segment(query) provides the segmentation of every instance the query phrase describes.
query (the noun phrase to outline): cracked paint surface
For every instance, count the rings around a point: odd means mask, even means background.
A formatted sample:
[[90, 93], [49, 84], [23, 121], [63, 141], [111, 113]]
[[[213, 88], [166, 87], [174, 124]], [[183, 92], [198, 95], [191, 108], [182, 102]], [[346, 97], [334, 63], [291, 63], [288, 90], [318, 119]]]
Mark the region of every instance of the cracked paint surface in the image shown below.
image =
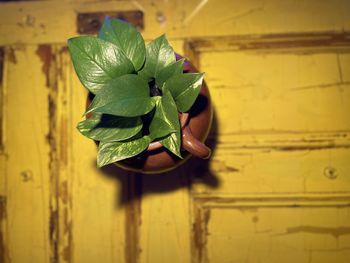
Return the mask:
[[[199, 0], [153, 1], [68, 1], [23, 1], [0, 4], [0, 230], [0, 262], [28, 262], [194, 262], [267, 262], [348, 262], [350, 255], [350, 165], [350, 125], [348, 113], [350, 109], [350, 25], [348, 17], [349, 0], [276, 1], [270, 0], [232, 1]], [[75, 75], [66, 47], [66, 40], [78, 32], [77, 13], [99, 13], [106, 12], [138, 11], [144, 13], [142, 33], [147, 41], [165, 32], [175, 50], [189, 58], [203, 71], [210, 90], [215, 109], [213, 128], [208, 141], [214, 150], [211, 161], [191, 160], [178, 170], [162, 175], [145, 175], [125, 173], [114, 167], [96, 169], [96, 145], [79, 135], [75, 129], [86, 103], [86, 92]]]

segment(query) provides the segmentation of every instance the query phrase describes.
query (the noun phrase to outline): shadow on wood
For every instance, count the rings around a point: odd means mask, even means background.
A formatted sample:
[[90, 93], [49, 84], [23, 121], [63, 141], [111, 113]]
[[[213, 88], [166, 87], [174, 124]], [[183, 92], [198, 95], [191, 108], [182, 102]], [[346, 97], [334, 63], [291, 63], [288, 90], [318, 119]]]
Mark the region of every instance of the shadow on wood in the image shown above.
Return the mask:
[[[179, 167], [171, 171], [159, 174], [143, 174], [125, 171], [114, 165], [110, 165], [100, 168], [105, 176], [115, 178], [121, 186], [122, 191], [118, 194], [117, 201], [117, 205], [124, 205], [129, 202], [140, 198], [149, 194], [161, 194], [176, 190], [180, 188], [187, 188], [190, 190], [192, 183], [199, 183], [204, 184], [212, 188], [217, 188], [220, 184], [219, 178], [210, 169], [210, 159], [207, 160], [191, 157], [188, 161]], [[212, 153], [214, 154], [217, 142], [218, 127], [214, 111], [213, 121], [210, 134], [206, 142], [208, 146], [212, 149]]]

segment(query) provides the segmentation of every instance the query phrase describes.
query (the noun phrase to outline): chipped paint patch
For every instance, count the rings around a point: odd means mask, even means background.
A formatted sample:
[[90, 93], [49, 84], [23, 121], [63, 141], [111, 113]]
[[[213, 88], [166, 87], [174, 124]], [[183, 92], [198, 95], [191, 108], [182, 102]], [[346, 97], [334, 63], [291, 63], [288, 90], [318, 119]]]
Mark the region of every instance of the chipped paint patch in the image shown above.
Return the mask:
[[70, 218], [71, 200], [67, 178], [68, 153], [69, 149], [68, 142], [68, 114], [66, 110], [67, 105], [67, 90], [65, 86], [65, 75], [63, 62], [63, 58], [66, 54], [67, 48], [53, 45], [39, 45], [36, 52], [42, 63], [42, 72], [45, 77], [45, 82], [48, 92], [48, 107], [49, 125], [46, 137], [49, 148], [49, 161], [48, 163], [50, 175], [50, 233], [51, 255], [51, 262], [72, 262], [72, 222]]
[[51, 250], [50, 251], [50, 262], [54, 263], [57, 262], [58, 262], [58, 240], [57, 235], [58, 237], [58, 211], [52, 207], [51, 203], [50, 205], [50, 209], [49, 224], [49, 234]]
[[303, 226], [291, 227], [286, 229], [286, 233], [278, 234], [276, 235], [282, 235], [293, 234], [303, 232], [315, 234], [320, 234], [324, 235], [327, 234], [331, 235], [335, 238], [337, 238], [343, 235], [349, 235], [350, 233], [350, 227], [322, 227], [314, 226], [306, 225], [308, 226]]
[[58, 208], [59, 206], [57, 197], [58, 191], [58, 186], [59, 166], [57, 160], [57, 139], [55, 135], [56, 131], [56, 119], [57, 97], [57, 83], [54, 66], [55, 59], [51, 45], [39, 45], [36, 52], [42, 63], [42, 72], [46, 79], [46, 85], [49, 90], [48, 101], [49, 127], [46, 137], [50, 149], [49, 154], [49, 163], [48, 163], [50, 175], [50, 220], [49, 218], [50, 240], [51, 251], [50, 258], [51, 262], [58, 262], [59, 230], [59, 212]]
[[193, 46], [196, 50], [201, 52], [210, 51], [255, 51], [273, 53], [299, 53], [304, 54], [319, 53], [323, 53], [336, 50], [338, 52], [345, 51], [349, 52], [350, 36], [350, 32], [311, 32], [309, 33], [290, 33], [276, 34], [254, 35], [232, 36], [227, 36], [211, 38], [200, 38], [191, 40]]
[[126, 235], [125, 236], [126, 240], [125, 241], [125, 262], [138, 262], [139, 256], [141, 252], [140, 243], [139, 245], [140, 226], [142, 222], [141, 219], [141, 207], [142, 185], [142, 174], [128, 174], [127, 177], [127, 184], [128, 188], [127, 193], [127, 200], [125, 208], [126, 215], [125, 226]]
[[17, 64], [17, 60], [15, 50], [13, 47], [8, 47], [10, 48], [6, 49], [6, 53], [7, 59], [10, 63]]
[[0, 262], [9, 262], [7, 259], [8, 255], [6, 246], [5, 242], [4, 231], [3, 233], [4, 226], [4, 222], [6, 218], [7, 215], [6, 210], [6, 197], [4, 196], [0, 196]]
[[68, 162], [68, 153], [66, 149], [67, 149], [68, 145], [68, 135], [67, 137], [68, 129], [67, 125], [68, 121], [67, 118], [64, 116], [62, 116], [61, 115], [59, 128], [60, 132], [59, 137], [60, 135], [60, 144], [59, 146], [61, 150], [60, 151], [59, 156], [60, 162], [62, 166], [67, 166]]
[[5, 52], [3, 47], [0, 47], [0, 86], [2, 85], [3, 81], [3, 76], [4, 64], [4, 60]]
[[61, 183], [59, 189], [59, 197], [61, 201], [65, 204], [69, 203], [68, 202], [68, 185], [67, 181], [65, 181]]
[[193, 257], [193, 262], [201, 262], [205, 261], [206, 263], [206, 256], [207, 258], [206, 252], [207, 236], [209, 235], [208, 226], [210, 219], [211, 212], [210, 209], [202, 207], [199, 203], [195, 204], [194, 213], [194, 221], [192, 227], [192, 251], [194, 252]]
[[53, 79], [51, 78], [50, 77], [50, 72], [51, 66], [53, 62], [54, 58], [54, 54], [53, 54], [51, 45], [47, 45], [43, 44], [44, 45], [38, 45], [38, 47], [36, 53], [39, 57], [42, 63], [42, 71], [46, 78], [46, 86], [49, 87], [53, 84], [49, 81]]
[[4, 89], [3, 85], [4, 67], [4, 61], [5, 53], [4, 48], [1, 47], [0, 50], [0, 153], [1, 155], [4, 151], [4, 119], [3, 121], [4, 115]]

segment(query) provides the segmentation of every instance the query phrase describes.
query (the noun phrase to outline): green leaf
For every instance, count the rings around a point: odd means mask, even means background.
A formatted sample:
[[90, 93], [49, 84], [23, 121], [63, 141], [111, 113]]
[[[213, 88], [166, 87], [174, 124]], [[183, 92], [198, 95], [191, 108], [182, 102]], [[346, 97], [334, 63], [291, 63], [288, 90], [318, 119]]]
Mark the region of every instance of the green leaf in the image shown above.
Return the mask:
[[[166, 116], [167, 116], [166, 120], [168, 123], [168, 125], [172, 127], [175, 131], [170, 134], [159, 142], [166, 148], [179, 157], [182, 158], [180, 153], [181, 147], [181, 139], [180, 124], [177, 110], [176, 109], [176, 105], [170, 93], [167, 89], [164, 89], [163, 94], [163, 99], [164, 97], [163, 104], [164, 102], [163, 108], [165, 112], [166, 110]], [[153, 129], [157, 129], [156, 125]], [[151, 126], [150, 128], [151, 133], [152, 135]], [[151, 125], [152, 127], [152, 122]]]
[[128, 139], [132, 137], [138, 133], [142, 128], [142, 122], [140, 117], [120, 117], [109, 115], [103, 114], [94, 114], [94, 116], [85, 120], [80, 122], [77, 127], [80, 132], [85, 136], [91, 139], [98, 141], [103, 141], [107, 142], [116, 141], [120, 141]]
[[184, 157], [182, 157], [180, 152], [181, 148], [181, 132], [179, 131], [175, 131], [177, 132], [172, 133], [162, 140], [160, 142], [163, 146], [182, 159]]
[[118, 47], [109, 42], [97, 38], [92, 36], [82, 36], [69, 39], [68, 42], [68, 46], [76, 73], [84, 86], [90, 91], [96, 95], [107, 82], [117, 77], [130, 73], [134, 71], [133, 65]]
[[100, 93], [96, 95], [86, 113], [95, 112], [127, 117], [133, 117], [142, 115], [147, 113], [153, 109], [155, 105], [155, 99], [150, 97], [148, 84], [143, 78], [137, 75], [129, 74], [112, 80], [102, 89]]
[[203, 80], [203, 73], [188, 73], [186, 74], [176, 75], [167, 80], [163, 86], [169, 89], [176, 103], [177, 107], [180, 112], [187, 112], [191, 107], [195, 101], [200, 91]]
[[101, 142], [99, 145], [99, 149], [97, 159], [97, 163], [99, 167], [101, 167], [111, 163], [132, 157], [144, 151], [148, 146], [151, 140], [148, 136], [141, 137], [141, 138], [129, 141], [121, 142]]
[[166, 80], [175, 75], [177, 75], [183, 73], [183, 66], [185, 59], [183, 58], [175, 62], [160, 70], [156, 78], [156, 83], [158, 87], [162, 88], [163, 85]]
[[150, 136], [152, 140], [166, 136], [173, 132], [179, 131], [180, 129], [179, 119], [177, 110], [176, 105], [169, 91], [165, 90], [162, 97], [157, 101], [156, 106], [156, 110], [152, 121], [149, 126]]
[[107, 17], [104, 22], [99, 32], [98, 37], [114, 44], [121, 49], [126, 56], [131, 62], [134, 66], [135, 70], [137, 71], [143, 66], [145, 58], [145, 44], [141, 34], [137, 31], [135, 27], [128, 23], [118, 19], [110, 19]]
[[152, 78], [156, 78], [157, 74], [165, 67], [174, 62], [175, 62], [175, 54], [172, 48], [169, 44], [164, 34], [150, 42], [146, 47], [146, 59], [145, 64], [142, 70], [137, 73], [144, 77], [147, 81]]

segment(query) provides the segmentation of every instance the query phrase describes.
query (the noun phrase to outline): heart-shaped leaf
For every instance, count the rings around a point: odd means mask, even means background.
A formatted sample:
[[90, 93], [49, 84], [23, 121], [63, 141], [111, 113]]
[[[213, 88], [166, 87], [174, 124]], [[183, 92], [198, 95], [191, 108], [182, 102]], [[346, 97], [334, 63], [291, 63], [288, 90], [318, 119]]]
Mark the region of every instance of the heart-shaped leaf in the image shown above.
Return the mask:
[[92, 93], [97, 94], [106, 83], [111, 80], [120, 76], [134, 72], [134, 67], [130, 61], [118, 47], [111, 43], [101, 39], [91, 36], [82, 36], [69, 39], [68, 42], [68, 46], [76, 73], [84, 86]]
[[152, 78], [156, 78], [157, 74], [165, 67], [174, 62], [175, 62], [175, 54], [172, 48], [169, 44], [164, 34], [150, 42], [146, 47], [146, 59], [145, 64], [142, 70], [138, 74], [144, 77], [147, 81]]
[[159, 97], [156, 103], [156, 110], [152, 120], [149, 127], [150, 136], [152, 140], [166, 136], [171, 133], [179, 130], [180, 128], [179, 122], [178, 113], [176, 109], [176, 105], [169, 91], [165, 90], [162, 97]]
[[186, 74], [176, 75], [170, 78], [165, 82], [164, 87], [165, 88], [169, 89], [176, 103], [177, 107], [180, 112], [187, 112], [191, 107], [195, 101], [200, 91], [203, 80], [203, 73], [188, 73]]
[[181, 133], [180, 131], [176, 131], [176, 132], [170, 134], [165, 138], [160, 141], [160, 142], [163, 146], [169, 150], [177, 156], [182, 159], [184, 157], [182, 157], [180, 152], [181, 148]]
[[133, 117], [142, 115], [147, 113], [153, 109], [155, 105], [155, 98], [150, 97], [148, 84], [143, 78], [137, 75], [129, 74], [112, 80], [108, 82], [100, 93], [96, 95], [86, 113], [95, 112], [127, 117]]
[[99, 149], [97, 159], [97, 166], [101, 167], [114, 162], [128, 158], [132, 157], [144, 151], [148, 146], [151, 140], [148, 136], [143, 136], [143, 137], [136, 139], [128, 141], [120, 142], [101, 142], [99, 145]]
[[85, 136], [91, 139], [98, 141], [103, 141], [107, 142], [116, 141], [120, 141], [128, 139], [132, 137], [138, 133], [142, 128], [142, 122], [140, 117], [131, 117], [127, 118], [103, 114], [95, 114], [92, 117], [80, 122], [77, 127], [80, 132]]
[[[165, 98], [163, 101], [165, 105], [163, 105], [163, 107], [166, 112], [166, 116], [168, 116], [167, 121], [169, 126], [173, 128], [176, 131], [171, 133], [166, 137], [159, 142], [166, 148], [179, 157], [182, 158], [180, 153], [181, 147], [181, 138], [180, 125], [175, 103], [172, 97], [170, 92], [166, 89], [164, 89], [163, 92], [163, 97]], [[153, 129], [158, 129], [155, 125]], [[150, 126], [150, 130], [151, 132], [151, 128]]]
[[170, 77], [183, 73], [183, 66], [185, 59], [183, 58], [177, 61], [176, 61], [160, 70], [156, 77], [156, 83], [158, 87], [162, 88], [163, 85], [165, 81], [169, 79]]
[[106, 40], [114, 44], [120, 48], [126, 56], [132, 63], [136, 71], [137, 71], [143, 66], [145, 58], [145, 44], [141, 34], [137, 31], [135, 27], [128, 23], [118, 19], [110, 19], [107, 17], [104, 22], [99, 32], [98, 37], [102, 39]]

